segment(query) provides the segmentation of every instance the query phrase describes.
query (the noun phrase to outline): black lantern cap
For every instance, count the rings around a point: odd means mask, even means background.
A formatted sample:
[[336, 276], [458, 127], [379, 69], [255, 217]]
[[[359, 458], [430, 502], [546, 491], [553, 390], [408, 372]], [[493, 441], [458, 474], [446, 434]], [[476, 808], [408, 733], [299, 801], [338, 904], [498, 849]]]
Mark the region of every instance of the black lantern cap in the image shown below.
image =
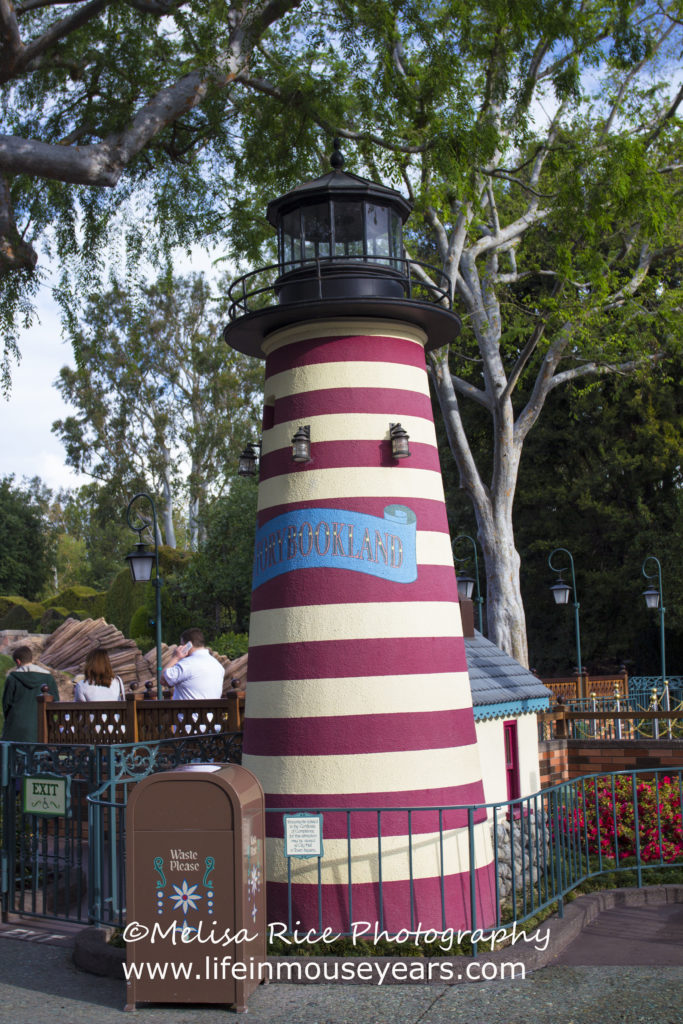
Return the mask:
[[400, 192], [354, 174], [342, 170], [345, 161], [339, 147], [339, 140], [335, 138], [333, 151], [330, 161], [333, 170], [322, 176], [300, 184], [284, 195], [271, 201], [267, 208], [267, 219], [275, 228], [279, 225], [282, 215], [293, 208], [331, 196], [336, 199], [352, 200], [360, 197], [374, 199], [384, 206], [389, 205], [400, 215], [403, 224], [412, 211], [412, 205]]
[[448, 344], [459, 334], [460, 320], [451, 310], [451, 296], [448, 282], [440, 269], [422, 266], [419, 273], [413, 260], [406, 256], [403, 245], [403, 226], [413, 207], [398, 191], [343, 170], [344, 160], [336, 138], [329, 173], [303, 183], [267, 204], [267, 219], [278, 231], [278, 265], [254, 271], [232, 283], [228, 292], [230, 324], [224, 330], [225, 341], [233, 348], [248, 355], [263, 356], [261, 342], [271, 332], [293, 324], [327, 319], [380, 318], [414, 325], [426, 333], [428, 350]]

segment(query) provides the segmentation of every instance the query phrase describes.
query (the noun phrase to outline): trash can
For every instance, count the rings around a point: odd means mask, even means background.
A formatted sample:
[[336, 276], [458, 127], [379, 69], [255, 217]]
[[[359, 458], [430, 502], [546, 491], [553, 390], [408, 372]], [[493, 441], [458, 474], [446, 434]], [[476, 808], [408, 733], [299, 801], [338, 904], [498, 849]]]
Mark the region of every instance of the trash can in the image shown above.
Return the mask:
[[134, 787], [127, 806], [126, 894], [127, 1010], [133, 1010], [138, 1002], [173, 1003], [226, 1003], [243, 1013], [249, 995], [266, 976], [265, 850], [264, 797], [260, 783], [250, 771], [239, 765], [192, 764], [149, 776]]

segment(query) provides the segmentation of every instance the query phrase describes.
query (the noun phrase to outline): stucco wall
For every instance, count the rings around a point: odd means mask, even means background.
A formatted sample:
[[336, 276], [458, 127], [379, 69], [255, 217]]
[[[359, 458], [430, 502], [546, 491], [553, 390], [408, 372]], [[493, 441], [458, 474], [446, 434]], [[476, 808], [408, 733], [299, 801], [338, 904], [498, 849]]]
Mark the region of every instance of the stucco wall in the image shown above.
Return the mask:
[[[486, 803], [507, 801], [503, 723], [510, 720], [511, 716], [500, 718], [476, 721], [475, 725], [481, 761]], [[540, 790], [537, 722], [536, 713], [516, 715], [519, 756], [520, 780], [520, 795], [525, 796]]]

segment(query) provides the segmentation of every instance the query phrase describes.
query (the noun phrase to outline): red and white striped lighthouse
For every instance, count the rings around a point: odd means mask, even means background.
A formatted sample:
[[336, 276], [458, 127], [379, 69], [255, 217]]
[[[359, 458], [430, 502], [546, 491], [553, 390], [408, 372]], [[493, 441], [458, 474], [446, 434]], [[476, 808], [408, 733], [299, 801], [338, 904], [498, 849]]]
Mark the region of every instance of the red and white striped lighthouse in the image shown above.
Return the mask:
[[287, 922], [289, 895], [294, 926], [349, 931], [353, 921], [371, 922], [389, 931], [468, 926], [473, 893], [480, 925], [493, 920], [494, 883], [489, 826], [483, 811], [468, 821], [466, 811], [438, 809], [484, 802], [457, 592], [425, 363], [425, 349], [451, 340], [460, 325], [447, 308], [416, 299], [402, 254], [401, 227], [410, 209], [399, 193], [343, 172], [340, 154], [335, 150], [332, 172], [271, 203], [267, 213], [279, 230], [278, 304], [250, 312], [246, 282], [234, 284], [230, 294], [239, 296], [225, 339], [238, 350], [265, 357], [264, 411], [251, 619], [243, 762], [262, 781], [268, 808], [323, 814], [323, 857], [284, 858], [281, 814], [268, 815], [268, 919]]

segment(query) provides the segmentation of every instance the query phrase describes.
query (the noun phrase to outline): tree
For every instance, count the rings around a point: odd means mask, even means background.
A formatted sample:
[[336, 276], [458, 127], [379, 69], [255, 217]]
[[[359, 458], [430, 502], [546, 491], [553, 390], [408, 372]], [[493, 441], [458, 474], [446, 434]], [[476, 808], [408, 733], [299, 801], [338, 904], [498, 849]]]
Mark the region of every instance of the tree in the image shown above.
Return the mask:
[[[113, 213], [128, 208], [134, 195], [148, 208], [142, 224], [128, 224], [130, 249], [202, 241], [220, 231], [221, 213], [234, 146], [234, 113], [231, 95], [247, 71], [252, 52], [272, 25], [296, 7], [301, 0], [236, 0], [226, 3], [202, 0], [48, 0], [3, 1], [0, 5], [0, 104], [3, 112], [0, 139], [0, 322], [5, 340], [3, 375], [7, 387], [10, 358], [17, 355], [16, 336], [19, 315], [25, 314], [41, 278], [36, 270], [39, 243], [60, 261], [63, 271], [77, 269], [76, 258], [82, 254], [81, 272], [93, 278], [99, 249], [110, 240]], [[66, 272], [61, 287], [63, 298], [68, 276]]]
[[683, 587], [679, 570], [683, 553], [683, 500], [681, 456], [683, 449], [683, 379], [680, 360], [670, 364], [663, 362], [650, 377], [627, 382], [617, 377], [604, 379], [584, 394], [571, 387], [551, 394], [544, 415], [528, 441], [527, 458], [522, 462], [515, 513], [515, 529], [522, 557], [522, 587], [528, 612], [529, 646], [533, 665], [544, 675], [567, 673], [576, 662], [572, 610], [555, 608], [548, 587], [552, 575], [547, 562], [549, 551], [560, 545], [573, 553], [581, 612], [582, 657], [591, 672], [614, 671], [622, 661], [639, 674], [659, 674], [658, 628], [641, 595], [647, 584], [640, 572], [644, 558], [651, 553], [659, 557], [662, 565], [670, 671], [675, 673], [683, 655]]
[[26, 482], [21, 486], [14, 485], [14, 476], [5, 476], [0, 481], [0, 549], [2, 553], [0, 560], [0, 593], [35, 600], [49, 580], [52, 572], [52, 539], [43, 515], [42, 494], [36, 491], [36, 480]]
[[[666, 350], [680, 344], [681, 274], [681, 125], [678, 115], [683, 86], [673, 95], [668, 77], [679, 54], [683, 29], [677, 3], [573, 2], [482, 0], [478, 3], [450, 0], [426, 12], [421, 3], [359, 2], [321, 10], [313, 28], [258, 56], [244, 82], [272, 102], [246, 98], [241, 105], [243, 143], [235, 172], [255, 189], [274, 184], [281, 167], [269, 151], [265, 162], [258, 153], [264, 131], [272, 138], [294, 138], [317, 159], [312, 126], [345, 139], [357, 152], [361, 170], [401, 186], [416, 206], [407, 237], [408, 256], [438, 264], [432, 273], [416, 270], [426, 283], [447, 284], [464, 324], [457, 342], [431, 356], [430, 369], [461, 483], [473, 506], [486, 569], [490, 639], [527, 664], [526, 630], [513, 525], [513, 507], [523, 447], [550, 394], [559, 387], [654, 364]], [[481, 431], [484, 416], [489, 450], [478, 464], [470, 440], [470, 430]], [[235, 238], [248, 218], [233, 219]]]
[[209, 635], [214, 636], [226, 631], [248, 632], [252, 582], [257, 503], [257, 481], [247, 477], [233, 480], [228, 493], [214, 502], [209, 510], [206, 540], [193, 558], [179, 583], [186, 605], [193, 608], [201, 620]]
[[236, 470], [238, 457], [247, 439], [258, 429], [262, 370], [260, 364], [227, 349], [215, 318], [217, 306], [207, 281], [199, 274], [184, 279], [163, 278], [132, 293], [114, 281], [108, 293], [89, 296], [84, 322], [72, 335], [77, 367], [60, 371], [59, 388], [65, 399], [77, 408], [79, 413], [53, 425], [65, 445], [68, 464], [113, 488], [122, 500], [127, 491], [132, 497], [132, 480], [158, 496], [165, 544], [176, 547], [174, 512], [180, 495], [188, 502], [189, 547], [197, 548], [209, 499], [220, 491], [227, 477]]

